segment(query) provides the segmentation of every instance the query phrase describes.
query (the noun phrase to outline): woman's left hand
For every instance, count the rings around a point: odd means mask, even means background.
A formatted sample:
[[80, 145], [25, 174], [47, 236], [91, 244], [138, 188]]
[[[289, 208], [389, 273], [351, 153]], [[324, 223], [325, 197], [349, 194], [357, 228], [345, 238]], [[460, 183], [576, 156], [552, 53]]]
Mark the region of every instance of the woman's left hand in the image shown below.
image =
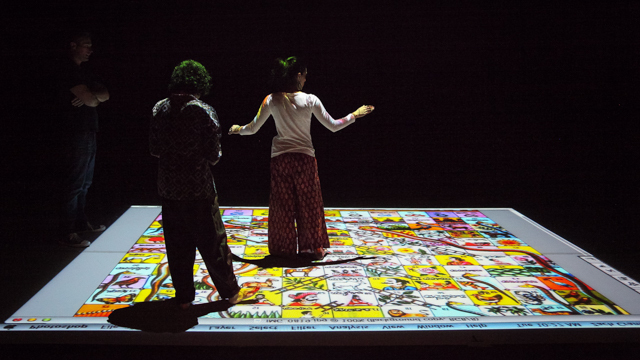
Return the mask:
[[241, 126], [237, 125], [232, 125], [232, 126], [229, 130], [228, 134], [230, 135], [235, 134], [239, 134], [239, 133], [242, 128]]

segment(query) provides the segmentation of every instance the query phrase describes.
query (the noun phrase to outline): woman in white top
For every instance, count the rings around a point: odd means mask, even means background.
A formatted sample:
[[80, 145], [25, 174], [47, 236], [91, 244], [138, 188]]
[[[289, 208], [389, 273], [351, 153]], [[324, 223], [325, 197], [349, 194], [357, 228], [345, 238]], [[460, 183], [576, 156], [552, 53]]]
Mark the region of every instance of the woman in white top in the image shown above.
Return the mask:
[[324, 209], [314, 150], [310, 133], [311, 116], [312, 114], [328, 129], [335, 132], [353, 123], [355, 119], [364, 116], [374, 110], [373, 106], [362, 106], [355, 111], [340, 119], [334, 120], [327, 112], [319, 99], [314, 95], [305, 93], [301, 91], [306, 81], [307, 67], [295, 57], [290, 57], [285, 60], [276, 59], [276, 65], [272, 73], [275, 91], [266, 97], [253, 121], [244, 126], [232, 125], [228, 134], [252, 135], [256, 133], [270, 116], [274, 118], [277, 134], [273, 139], [271, 151], [271, 187], [269, 213], [268, 240], [270, 254], [277, 256], [294, 257], [299, 254], [316, 259], [322, 259], [329, 244], [324, 215]]

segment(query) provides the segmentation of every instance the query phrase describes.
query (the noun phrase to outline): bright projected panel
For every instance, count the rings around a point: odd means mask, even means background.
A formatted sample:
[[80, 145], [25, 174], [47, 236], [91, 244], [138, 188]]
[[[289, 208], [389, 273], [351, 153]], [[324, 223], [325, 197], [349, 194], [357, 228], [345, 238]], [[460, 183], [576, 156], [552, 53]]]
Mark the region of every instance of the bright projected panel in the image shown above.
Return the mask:
[[[251, 289], [252, 297], [226, 311], [209, 313], [189, 332], [253, 332], [394, 331], [549, 328], [556, 327], [640, 327], [640, 284], [601, 262], [596, 258], [511, 209], [366, 209], [326, 208], [325, 213], [331, 244], [325, 264], [300, 268], [264, 268], [245, 262], [233, 262], [239, 285]], [[4, 330], [21, 331], [56, 330], [125, 330], [108, 324], [107, 318], [113, 311], [140, 302], [159, 301], [174, 297], [165, 253], [160, 206], [134, 206], [34, 297], [5, 322]], [[260, 259], [267, 255], [268, 208], [222, 207], [221, 211], [232, 252], [243, 259]], [[199, 256], [193, 269], [197, 292], [195, 304], [220, 300]]]

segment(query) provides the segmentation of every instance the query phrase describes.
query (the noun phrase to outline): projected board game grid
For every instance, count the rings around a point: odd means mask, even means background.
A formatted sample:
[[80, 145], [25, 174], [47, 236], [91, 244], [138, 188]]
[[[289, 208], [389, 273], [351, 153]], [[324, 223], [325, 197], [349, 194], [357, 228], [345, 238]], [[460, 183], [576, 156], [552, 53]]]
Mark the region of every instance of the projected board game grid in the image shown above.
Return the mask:
[[[235, 270], [240, 286], [250, 289], [251, 297], [225, 312], [213, 313], [208, 317], [253, 318], [363, 318], [404, 317], [628, 314], [625, 310], [541, 254], [479, 211], [392, 211], [334, 210], [328, 209], [325, 213], [331, 245], [325, 262], [364, 256], [369, 258], [337, 265], [313, 266], [301, 268], [263, 268], [247, 263], [235, 262]], [[111, 310], [137, 302], [164, 300], [174, 296], [165, 253], [161, 214], [159, 215], [74, 316], [108, 316]], [[268, 255], [268, 209], [221, 209], [232, 253], [246, 259], [258, 259]], [[197, 292], [195, 304], [220, 300], [203, 262], [198, 256], [194, 269]]]
[[[337, 325], [365, 319], [370, 324], [398, 321], [424, 323], [467, 321], [477, 319], [494, 324], [518, 321], [551, 321], [602, 318], [628, 322], [625, 326], [640, 327], [640, 284], [605, 266], [592, 256], [511, 209], [445, 210], [411, 209], [326, 209], [325, 214], [331, 245], [328, 256], [320, 264], [299, 268], [261, 267], [247, 262], [233, 261], [239, 285], [250, 290], [250, 298], [224, 311], [211, 313], [199, 319], [200, 324], [253, 324], [257, 321], [278, 322], [311, 321], [315, 323], [330, 320]], [[5, 323], [21, 324], [27, 321], [36, 322], [106, 324], [106, 318], [115, 310], [137, 303], [171, 299], [174, 293], [165, 252], [160, 207], [133, 207], [75, 261]], [[221, 208], [231, 250], [235, 255], [246, 260], [260, 259], [268, 255], [268, 208]], [[217, 301], [219, 297], [198, 254], [194, 268], [194, 277], [197, 291], [195, 304]], [[42, 311], [43, 302], [39, 297], [55, 302], [57, 297], [66, 303]], [[77, 287], [70, 287], [63, 278], [73, 272]], [[86, 279], [79, 279], [78, 270], [93, 267], [83, 275]]]

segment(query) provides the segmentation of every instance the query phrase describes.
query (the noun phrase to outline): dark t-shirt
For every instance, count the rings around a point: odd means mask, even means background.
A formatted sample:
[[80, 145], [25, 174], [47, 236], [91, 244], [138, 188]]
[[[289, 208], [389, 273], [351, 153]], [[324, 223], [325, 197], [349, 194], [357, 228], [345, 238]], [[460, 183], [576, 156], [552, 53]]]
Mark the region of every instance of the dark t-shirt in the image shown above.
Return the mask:
[[84, 84], [90, 89], [98, 80], [87, 67], [85, 64], [79, 66], [68, 59], [61, 67], [58, 79], [58, 87], [59, 91], [58, 98], [58, 107], [64, 124], [62, 124], [68, 131], [75, 132], [84, 132], [89, 131], [94, 132], [98, 132], [98, 114], [96, 108], [85, 105], [78, 107], [73, 106], [71, 102], [76, 96], [69, 90], [78, 85]]

